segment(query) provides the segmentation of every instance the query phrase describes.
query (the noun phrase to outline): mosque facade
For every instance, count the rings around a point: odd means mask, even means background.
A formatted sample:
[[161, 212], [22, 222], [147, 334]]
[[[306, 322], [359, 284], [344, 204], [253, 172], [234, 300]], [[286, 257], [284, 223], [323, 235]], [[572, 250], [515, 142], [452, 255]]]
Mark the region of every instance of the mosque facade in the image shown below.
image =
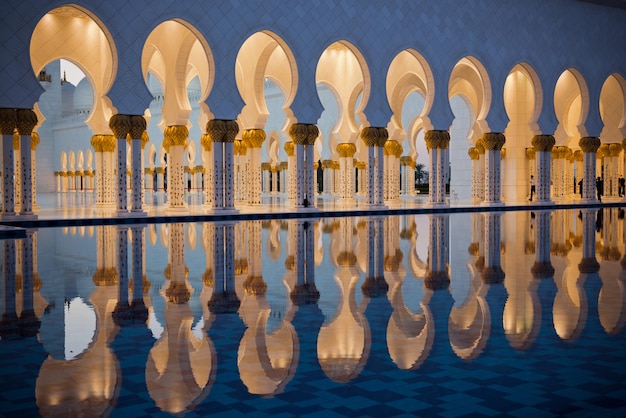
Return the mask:
[[[565, 201], [596, 202], [596, 179], [602, 179], [606, 199], [622, 199], [619, 177], [623, 175], [626, 126], [626, 7], [620, 1], [602, 4], [571, 0], [435, 1], [314, 1], [289, 4], [277, 0], [216, 2], [154, 2], [147, 6], [127, 1], [51, 1], [36, 5], [9, 0], [1, 24], [0, 126], [2, 130], [2, 217], [31, 215], [37, 211], [36, 192], [94, 192], [97, 207], [120, 214], [145, 213], [145, 191], [165, 192], [168, 210], [186, 211], [185, 193], [198, 193], [208, 211], [235, 211], [243, 205], [260, 205], [262, 193], [282, 193], [293, 209], [311, 208], [320, 193], [336, 196], [347, 203], [360, 194], [369, 207], [381, 207], [401, 197], [415, 195], [415, 167], [421, 161], [429, 173], [428, 206], [447, 206], [450, 196], [488, 205]], [[74, 62], [86, 76], [75, 86], [64, 78], [58, 60]]]

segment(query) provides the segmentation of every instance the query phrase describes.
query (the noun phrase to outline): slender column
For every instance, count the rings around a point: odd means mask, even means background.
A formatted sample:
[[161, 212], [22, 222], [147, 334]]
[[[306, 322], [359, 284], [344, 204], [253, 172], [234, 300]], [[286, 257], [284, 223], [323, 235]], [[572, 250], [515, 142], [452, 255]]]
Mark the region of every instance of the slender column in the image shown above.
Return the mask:
[[127, 175], [126, 152], [126, 140], [131, 128], [130, 115], [117, 114], [112, 116], [109, 122], [109, 126], [113, 132], [117, 141], [117, 211], [119, 215], [127, 212]]
[[17, 127], [20, 137], [20, 149], [21, 171], [20, 176], [21, 198], [21, 215], [33, 215], [32, 202], [33, 204], [32, 194], [33, 180], [31, 166], [32, 161], [31, 156], [31, 137], [32, 131], [37, 123], [37, 117], [34, 111], [27, 109], [19, 109], [17, 112]]
[[482, 278], [485, 283], [489, 284], [502, 283], [505, 277], [505, 274], [501, 267], [501, 213], [496, 213], [491, 212], [483, 214], [485, 220], [484, 225], [485, 229], [484, 234], [484, 242], [485, 250], [484, 254], [485, 260], [485, 267], [482, 273]]
[[207, 132], [201, 136], [200, 142], [203, 148], [205, 166], [204, 167], [205, 171], [204, 180], [204, 193], [205, 197], [204, 206], [208, 208], [213, 208], [214, 200], [214, 164], [210, 163], [214, 160], [213, 155], [213, 143], [211, 137]]
[[595, 176], [596, 172], [596, 153], [600, 145], [600, 139], [597, 137], [584, 137], [579, 140], [579, 145], [583, 152], [583, 164], [584, 169], [583, 180], [582, 201], [597, 201], [596, 192], [596, 180]]
[[234, 120], [228, 120], [214, 119], [208, 121], [206, 127], [206, 132], [213, 143], [213, 181], [214, 189], [213, 210], [234, 210], [234, 144], [235, 138], [239, 130], [238, 123]]
[[[113, 135], [94, 135], [91, 140], [91, 144], [94, 148], [96, 159], [95, 181], [96, 197], [96, 207], [114, 207], [114, 192], [113, 194], [114, 182], [113, 153], [116, 148], [116, 141]], [[60, 191], [64, 191], [62, 185]], [[64, 175], [61, 172], [61, 177]]]
[[284, 149], [287, 155], [287, 161], [288, 169], [286, 175], [287, 176], [286, 183], [287, 201], [290, 206], [294, 205], [296, 198], [296, 188], [295, 184], [296, 178], [296, 166], [295, 147], [293, 141], [289, 141], [284, 144]]
[[[248, 189], [247, 202], [250, 205], [261, 205], [262, 201], [261, 196], [262, 189], [261, 168], [261, 148], [266, 138], [266, 132], [262, 129], [248, 129], [243, 131], [242, 138], [247, 146], [249, 143], [250, 152], [250, 156], [247, 181], [246, 181]], [[276, 177], [277, 171], [274, 176], [272, 177]]]
[[607, 189], [607, 184], [605, 179], [605, 195], [609, 195], [611, 197], [619, 197], [618, 189], [619, 169], [619, 157], [622, 150], [621, 144], [617, 143], [611, 143], [609, 146], [610, 168], [609, 171], [609, 188]]
[[273, 190], [270, 185], [270, 176], [271, 166], [269, 162], [265, 162], [267, 163], [261, 163], [262, 183], [262, 192], [264, 193], [268, 193]]
[[533, 137], [531, 142], [533, 146], [536, 164], [535, 180], [536, 188], [536, 202], [543, 204], [551, 202], [550, 195], [550, 183], [551, 175], [550, 171], [551, 167], [550, 161], [552, 153], [552, 149], [555, 144], [555, 139], [553, 135], [537, 135]]
[[2, 216], [10, 216], [15, 215], [14, 186], [14, 164], [13, 141], [13, 136], [14, 132], [17, 127], [17, 115], [15, 109], [0, 108], [0, 130], [2, 134], [2, 153], [3, 157], [2, 164], [2, 177], [3, 181], [2, 188], [3, 201]]
[[552, 278], [554, 275], [554, 268], [551, 263], [550, 258], [550, 216], [551, 212], [547, 211], [536, 211], [535, 230], [535, 260], [534, 264], [531, 268], [531, 272], [534, 278], [540, 279], [547, 278]]
[[[15, 212], [19, 213], [21, 210], [21, 195], [22, 191], [21, 184], [21, 166], [20, 143], [20, 137], [19, 133], [16, 128], [13, 135], [13, 143], [14, 179], [14, 189], [15, 197], [14, 195]], [[73, 171], [71, 172], [73, 176]]]
[[354, 183], [352, 174], [354, 169], [353, 164], [353, 157], [356, 151], [356, 145], [351, 143], [343, 143], [337, 145], [337, 151], [339, 155], [340, 171], [339, 173], [340, 177], [340, 191], [341, 197], [344, 202], [352, 199], [354, 194]]
[[[621, 144], [624, 151], [622, 159], [622, 169], [624, 178], [626, 178], [626, 139], [623, 139]], [[624, 190], [625, 194], [624, 192], [623, 200], [626, 200], [626, 190]], [[626, 251], [625, 253], [625, 259], [626, 257]]]
[[296, 208], [313, 206], [315, 202], [313, 178], [313, 145], [319, 133], [317, 126], [313, 124], [296, 123], [290, 126], [289, 134], [293, 141], [295, 150], [295, 200], [291, 205]]
[[[581, 211], [583, 228], [583, 232], [582, 236], [583, 240], [582, 251], [582, 259], [578, 266], [580, 273], [593, 274], [598, 272], [600, 267], [596, 257], [596, 231], [595, 229], [598, 209], [587, 209], [583, 208]], [[587, 138], [593, 138], [597, 139], [599, 144], [599, 138], [595, 137], [584, 137]], [[583, 195], [584, 193], [584, 184], [583, 186]]]
[[478, 174], [479, 164], [479, 157], [480, 155], [476, 147], [472, 147], [468, 149], [468, 154], [472, 162], [472, 169], [471, 192], [471, 196], [473, 201], [475, 202], [479, 200], [478, 184], [479, 172]]
[[485, 164], [485, 177], [486, 181], [485, 188], [485, 204], [501, 204], [501, 180], [500, 175], [501, 149], [505, 142], [505, 136], [501, 133], [485, 133], [481, 139], [482, 144], [485, 148], [485, 153], [486, 157]]
[[131, 126], [129, 142], [131, 146], [132, 169], [131, 176], [131, 190], [132, 202], [131, 211], [135, 213], [142, 212], [142, 198], [143, 194], [142, 179], [142, 151], [149, 139], [146, 133], [146, 121], [143, 116], [135, 115], [130, 117]]
[[383, 204], [383, 157], [383, 152], [384, 145], [388, 137], [388, 132], [386, 128], [372, 127], [367, 127], [362, 129], [360, 136], [363, 141], [368, 148], [367, 175], [367, 183], [366, 200], [368, 206], [375, 206]]
[[[235, 153], [238, 157], [238, 172], [239, 178], [238, 178], [240, 194], [240, 199], [242, 203], [248, 203], [250, 198], [250, 194], [255, 185], [252, 183], [251, 176], [251, 170], [253, 170], [254, 165], [252, 161], [252, 155], [248, 155], [248, 150], [252, 151], [250, 142], [243, 140], [242, 141], [235, 141], [235, 143], [239, 142], [238, 151], [236, 145]], [[260, 153], [258, 157], [259, 163], [259, 182], [258, 184], [259, 202], [261, 193], [260, 186]]]
[[450, 138], [449, 132], [445, 130], [431, 130], [426, 132], [424, 137], [430, 156], [429, 194], [428, 203], [432, 205], [445, 205], [445, 188], [447, 173], [446, 161]]
[[450, 284], [450, 277], [448, 272], [449, 256], [449, 215], [432, 215], [429, 220], [430, 231], [429, 238], [429, 247], [428, 268], [424, 282], [424, 286], [429, 289], [435, 290], [448, 288]]
[[305, 146], [305, 177], [306, 207], [316, 207], [316, 192], [315, 194], [316, 185], [314, 178], [314, 145], [319, 135], [319, 130], [316, 125], [312, 124], [307, 125], [307, 138]]
[[183, 165], [184, 157], [184, 152], [187, 146], [188, 130], [186, 126], [182, 125], [173, 125], [165, 128], [163, 146], [168, 154], [168, 167], [167, 180], [168, 186], [167, 190], [168, 196], [168, 209], [173, 210], [180, 210], [186, 208], [186, 203], [184, 199], [185, 188], [184, 179], [184, 169]]
[[39, 205], [37, 203], [37, 198], [36, 200], [37, 195], [36, 180], [37, 176], [36, 175], [36, 149], [40, 142], [40, 137], [37, 132], [32, 132], [31, 137], [31, 160], [32, 182], [32, 204], [33, 210], [39, 209]]
[[476, 144], [476, 148], [479, 154], [478, 167], [477, 171], [478, 175], [477, 185], [478, 191], [478, 197], [481, 202], [485, 199], [485, 148], [480, 139]]

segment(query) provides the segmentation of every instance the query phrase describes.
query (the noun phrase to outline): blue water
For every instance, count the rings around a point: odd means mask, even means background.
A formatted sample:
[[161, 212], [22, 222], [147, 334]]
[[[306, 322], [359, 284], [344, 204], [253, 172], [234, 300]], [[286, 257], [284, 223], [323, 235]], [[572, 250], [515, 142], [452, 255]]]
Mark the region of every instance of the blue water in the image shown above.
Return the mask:
[[412, 215], [383, 218], [350, 218], [127, 226], [44, 228], [29, 231], [26, 239], [2, 241], [2, 289], [0, 335], [0, 416], [327, 416], [626, 416], [626, 338], [623, 331], [626, 314], [624, 219], [618, 208], [600, 210]]

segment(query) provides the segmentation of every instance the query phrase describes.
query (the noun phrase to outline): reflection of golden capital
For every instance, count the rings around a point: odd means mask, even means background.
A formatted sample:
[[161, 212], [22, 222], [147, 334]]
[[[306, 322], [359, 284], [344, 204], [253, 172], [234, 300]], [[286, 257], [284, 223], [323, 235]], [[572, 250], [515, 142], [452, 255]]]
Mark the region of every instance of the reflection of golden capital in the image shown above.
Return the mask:
[[143, 134], [146, 130], [147, 125], [144, 117], [140, 115], [131, 115], [130, 118], [130, 127], [129, 132], [132, 139], [141, 139]]
[[285, 268], [290, 271], [295, 271], [296, 265], [295, 255], [288, 255], [285, 260]]
[[93, 281], [96, 286], [105, 286], [116, 285], [118, 281], [118, 277], [116, 268], [112, 267], [107, 268], [101, 268], [96, 270], [93, 276]]
[[582, 259], [578, 266], [579, 270], [580, 273], [587, 274], [593, 274], [598, 272], [600, 267], [595, 257], [587, 257]]
[[579, 145], [581, 148], [583, 152], [597, 152], [598, 148], [600, 147], [601, 143], [600, 139], [597, 137], [582, 137], [579, 141]]
[[130, 131], [131, 127], [131, 121], [130, 116], [121, 114], [116, 114], [111, 117], [109, 121], [109, 127], [113, 132], [117, 140], [121, 138], [126, 139], [127, 135]]
[[485, 284], [492, 284], [503, 283], [505, 276], [504, 272], [500, 266], [496, 266], [494, 267], [486, 267], [482, 272], [482, 279]]
[[609, 146], [609, 154], [611, 157], [615, 157], [619, 156], [622, 150], [622, 148], [621, 144], [617, 143], [611, 143]]
[[532, 138], [531, 143], [535, 152], [551, 152], [553, 147], [555, 144], [555, 139], [553, 135], [536, 135]]
[[203, 285], [209, 287], [213, 287], [214, 285], [214, 278], [213, 269], [209, 268], [207, 268], [203, 274], [202, 279]]
[[448, 149], [450, 140], [450, 133], [446, 130], [430, 130], [425, 132], [424, 139], [428, 150], [429, 149]]
[[484, 133], [481, 139], [481, 141], [486, 150], [501, 150], [506, 141], [505, 135], [501, 133], [490, 132], [488, 133]]
[[531, 268], [531, 273], [535, 279], [553, 278], [555, 270], [550, 261], [539, 262], [537, 260]]
[[380, 127], [365, 127], [360, 131], [360, 136], [364, 143], [369, 147], [378, 146], [383, 147], [388, 138], [388, 132], [386, 128]]
[[264, 281], [263, 276], [248, 276], [243, 285], [244, 290], [247, 294], [256, 295], [264, 295], [267, 289], [267, 285]]
[[163, 147], [168, 151], [170, 146], [183, 146], [185, 149], [187, 145], [188, 129], [185, 125], [174, 125], [172, 126], [167, 126], [164, 131]]
[[210, 135], [205, 133], [205, 134], [202, 135], [200, 140], [202, 147], [203, 145], [204, 150], [208, 152], [211, 151], [212, 147], [212, 139]]
[[261, 148], [266, 138], [266, 132], [262, 129], [245, 129], [242, 134], [242, 141], [249, 142], [252, 148]]
[[475, 147], [470, 147], [468, 150], [468, 154], [471, 160], [478, 160], [480, 155], [478, 149]]
[[289, 141], [284, 143], [284, 149], [288, 157], [293, 157], [294, 155], [294, 143], [293, 141]]
[[172, 281], [166, 290], [166, 295], [168, 302], [176, 304], [183, 304], [188, 302], [190, 298], [191, 292], [187, 287], [186, 282]]
[[20, 135], [25, 136], [30, 136], [33, 130], [37, 123], [37, 117], [34, 111], [30, 109], [19, 109], [16, 111], [17, 119], [17, 128]]
[[356, 151], [356, 145], [352, 143], [342, 143], [337, 145], [337, 153], [338, 151], [340, 157], [347, 158], [352, 158], [354, 155]]
[[342, 267], [351, 267], [355, 265], [356, 265], [357, 259], [355, 254], [351, 251], [341, 251], [337, 257], [337, 264]]
[[450, 281], [448, 272], [444, 270], [445, 271], [427, 271], [424, 281], [424, 286], [429, 289], [434, 290], [446, 289], [449, 287]]
[[13, 135], [14, 131], [17, 126], [17, 115], [15, 109], [4, 108], [0, 108], [0, 132], [4, 135]]
[[402, 262], [403, 254], [401, 250], [397, 249], [395, 255], [386, 255], [384, 258], [384, 270], [390, 272], [397, 272]]
[[468, 247], [468, 254], [474, 256], [480, 255], [479, 254], [479, 243], [475, 242], [472, 242]]

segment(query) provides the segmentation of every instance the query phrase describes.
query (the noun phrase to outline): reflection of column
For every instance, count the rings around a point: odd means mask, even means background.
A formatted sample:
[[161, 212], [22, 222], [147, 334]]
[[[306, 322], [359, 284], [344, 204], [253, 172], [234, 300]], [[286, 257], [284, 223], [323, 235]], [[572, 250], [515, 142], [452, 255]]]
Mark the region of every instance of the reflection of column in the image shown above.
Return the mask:
[[484, 247], [485, 267], [482, 273], [483, 282], [489, 284], [503, 283], [505, 275], [501, 267], [501, 260], [500, 255], [501, 247], [500, 243], [501, 235], [501, 213], [484, 213], [485, 220], [484, 227]]
[[501, 133], [484, 133], [481, 141], [485, 149], [485, 204], [501, 204], [501, 178], [500, 174], [501, 168], [501, 149], [505, 142], [505, 136]]
[[431, 130], [426, 132], [424, 137], [430, 158], [429, 163], [430, 167], [429, 182], [429, 196], [428, 203], [434, 205], [440, 205], [445, 204], [445, 190], [448, 168], [446, 164], [450, 138], [449, 132], [444, 130]]
[[24, 337], [32, 337], [37, 335], [40, 326], [40, 322], [35, 312], [34, 299], [35, 282], [38, 280], [36, 264], [36, 236], [37, 232], [33, 230], [27, 230], [25, 239], [23, 241], [23, 248], [22, 255], [23, 259], [22, 266], [22, 272], [23, 276], [22, 283], [22, 308], [19, 319], [20, 334]]
[[172, 126], [167, 126], [164, 131], [164, 135], [163, 146], [168, 154], [167, 188], [168, 196], [168, 210], [182, 210], [187, 206], [184, 197], [185, 190], [184, 171], [184, 154], [187, 146], [188, 130], [186, 126], [182, 125], [174, 125]]
[[320, 297], [320, 294], [315, 285], [315, 257], [314, 253], [315, 249], [314, 230], [314, 223], [309, 220], [295, 220], [290, 223], [290, 231], [294, 228], [295, 242], [290, 243], [294, 251], [294, 264], [296, 271], [296, 283], [290, 295], [291, 301], [298, 306], [317, 303]]
[[118, 283], [118, 294], [117, 303], [113, 312], [113, 319], [117, 325], [124, 325], [129, 323], [131, 319], [130, 311], [130, 307], [128, 299], [129, 294], [128, 283], [128, 227], [124, 226], [117, 226], [117, 261]]
[[2, 164], [2, 176], [3, 180], [2, 189], [3, 200], [2, 215], [7, 216], [15, 215], [15, 211], [14, 169], [13, 135], [17, 125], [17, 115], [14, 109], [0, 108], [0, 128], [2, 135], [2, 153], [3, 157]]
[[356, 151], [356, 145], [352, 143], [342, 143], [337, 145], [337, 151], [339, 155], [340, 173], [339, 171], [340, 179], [340, 195], [343, 202], [347, 202], [354, 198], [354, 182], [353, 175], [354, 169], [353, 162], [353, 158]]
[[597, 137], [584, 137], [579, 140], [579, 144], [583, 152], [583, 161], [584, 167], [583, 180], [582, 201], [590, 201], [594, 202], [597, 201], [596, 196], [596, 153], [600, 145], [600, 139]]
[[[266, 138], [266, 132], [262, 129], [246, 129], [242, 135], [242, 139], [246, 145], [249, 143], [250, 158], [248, 172], [248, 177], [246, 180], [248, 191], [247, 205], [261, 205], [261, 148]], [[276, 177], [278, 173], [274, 173]]]
[[550, 135], [537, 135], [532, 138], [532, 144], [534, 148], [534, 152], [536, 163], [535, 181], [536, 187], [536, 203], [547, 203], [551, 201], [550, 196], [550, 189], [551, 175], [550, 171], [551, 165], [551, 152], [555, 142], [554, 136]]
[[424, 284], [426, 288], [434, 290], [449, 288], [450, 280], [448, 268], [449, 252], [449, 215], [433, 215], [429, 218], [430, 224], [428, 267]]
[[109, 126], [113, 132], [117, 143], [117, 186], [116, 191], [117, 199], [116, 201], [118, 216], [127, 212], [127, 177], [126, 140], [131, 128], [131, 120], [129, 115], [116, 114], [112, 116], [109, 122]]
[[145, 274], [145, 226], [131, 226], [132, 238], [132, 245], [131, 249], [132, 253], [132, 296], [130, 305], [134, 323], [145, 323], [148, 317], [148, 311], [145, 305], [143, 294], [149, 289], [150, 284]]
[[214, 225], [214, 243], [213, 247], [214, 253], [214, 291], [209, 304], [209, 310], [213, 313], [236, 313], [240, 307], [240, 302], [235, 291], [234, 244], [234, 223], [220, 223]]
[[2, 248], [2, 281], [3, 291], [2, 293], [4, 298], [2, 315], [0, 318], [0, 336], [2, 340], [15, 339], [19, 337], [19, 332], [18, 319], [16, 309], [16, 270], [15, 266], [16, 262], [16, 251], [15, 240], [11, 239], [0, 240]]

